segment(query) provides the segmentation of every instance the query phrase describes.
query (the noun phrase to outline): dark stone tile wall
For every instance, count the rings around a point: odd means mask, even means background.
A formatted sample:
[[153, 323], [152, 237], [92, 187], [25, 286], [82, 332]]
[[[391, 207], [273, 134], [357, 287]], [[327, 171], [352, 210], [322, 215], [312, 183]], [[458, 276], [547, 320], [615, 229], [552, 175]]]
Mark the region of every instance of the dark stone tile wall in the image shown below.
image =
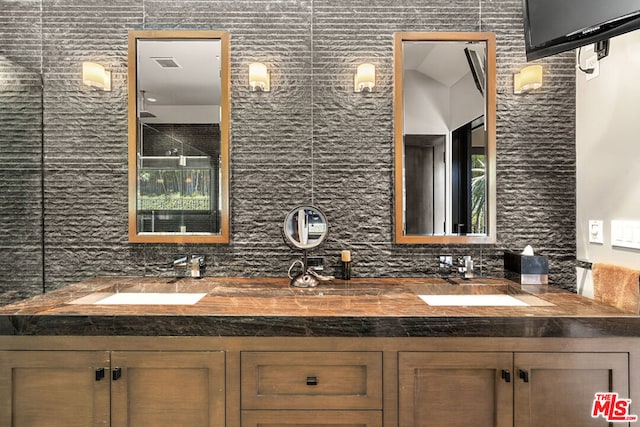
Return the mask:
[[41, 168], [42, 160], [42, 90], [41, 71], [42, 63], [40, 1], [1, 1], [0, 6], [0, 247], [0, 303], [22, 298], [43, 290], [42, 269], [42, 172]]
[[[31, 188], [33, 202], [11, 201], [9, 208], [37, 219], [44, 199], [45, 281], [48, 290], [95, 275], [171, 275], [170, 261], [180, 253], [206, 253], [209, 276], [282, 276], [299, 255], [285, 244], [280, 231], [284, 216], [296, 205], [312, 203], [324, 210], [330, 223], [329, 239], [311, 254], [323, 256], [329, 273], [338, 265], [340, 249], [352, 249], [354, 276], [418, 276], [435, 274], [435, 258], [440, 253], [473, 255], [482, 272], [499, 276], [503, 249], [517, 249], [529, 244], [550, 257], [551, 281], [561, 287], [575, 287], [575, 92], [573, 58], [571, 52], [543, 60], [545, 87], [535, 93], [517, 96], [512, 93], [512, 74], [525, 65], [521, 0], [404, 0], [398, 3], [379, 0], [286, 0], [276, 1], [238, 0], [36, 1], [0, 1], [3, 11], [12, 6], [15, 21], [34, 19], [24, 38], [2, 26], [0, 50], [10, 45], [44, 68], [44, 197]], [[144, 245], [127, 243], [127, 140], [126, 31], [138, 29], [222, 29], [230, 32], [232, 49], [231, 198], [231, 243], [227, 245]], [[395, 31], [493, 31], [497, 34], [498, 82], [497, 152], [498, 242], [494, 245], [467, 246], [394, 245], [392, 231], [393, 197], [392, 36]], [[0, 173], [9, 175], [16, 162], [22, 172], [33, 164], [39, 174], [39, 130], [26, 124], [23, 108], [0, 128], [3, 153]], [[81, 86], [80, 71], [82, 60], [97, 60], [112, 70], [113, 92], [99, 92]], [[354, 68], [364, 61], [376, 64], [378, 86], [373, 94], [352, 93]], [[262, 61], [271, 69], [272, 93], [250, 93], [247, 87], [248, 63]], [[42, 272], [31, 263], [23, 271], [31, 281], [10, 283], [7, 272], [0, 280], [1, 288], [35, 294], [42, 286]], [[21, 158], [7, 163], [4, 154], [7, 133], [33, 134], [26, 147], [14, 155]], [[3, 235], [17, 236], [8, 223], [1, 222]], [[3, 238], [2, 253], [5, 258], [14, 254]], [[36, 259], [41, 248], [35, 243], [30, 250]], [[20, 91], [37, 87], [21, 81]], [[3, 182], [1, 198], [11, 198]], [[16, 212], [2, 221], [18, 221]], [[42, 44], [28, 40], [42, 34]], [[12, 77], [20, 70], [9, 68]]]
[[[129, 255], [126, 230], [127, 218], [127, 31], [142, 25], [144, 10], [142, 1], [106, 1], [67, 0], [42, 2], [43, 57], [45, 88], [44, 105], [45, 203], [45, 283], [48, 290], [84, 277], [106, 274], [141, 274], [142, 268], [134, 263]], [[82, 61], [97, 61], [112, 71], [112, 92], [97, 91], [83, 85], [81, 79]]]

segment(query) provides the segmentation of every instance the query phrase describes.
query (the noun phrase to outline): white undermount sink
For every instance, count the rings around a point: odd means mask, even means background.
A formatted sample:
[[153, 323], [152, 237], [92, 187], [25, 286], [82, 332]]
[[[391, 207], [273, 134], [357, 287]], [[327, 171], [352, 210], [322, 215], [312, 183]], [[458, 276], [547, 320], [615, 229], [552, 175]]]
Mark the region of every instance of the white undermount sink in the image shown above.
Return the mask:
[[511, 295], [499, 294], [455, 294], [453, 295], [418, 295], [424, 302], [431, 306], [518, 306], [523, 307], [531, 305]]
[[107, 305], [192, 305], [196, 303], [206, 295], [206, 293], [132, 293], [122, 292], [113, 294], [95, 302], [94, 304]]
[[208, 293], [194, 293], [172, 292], [161, 293], [145, 292], [119, 292], [117, 293], [95, 293], [71, 302], [71, 304], [117, 305], [194, 305]]

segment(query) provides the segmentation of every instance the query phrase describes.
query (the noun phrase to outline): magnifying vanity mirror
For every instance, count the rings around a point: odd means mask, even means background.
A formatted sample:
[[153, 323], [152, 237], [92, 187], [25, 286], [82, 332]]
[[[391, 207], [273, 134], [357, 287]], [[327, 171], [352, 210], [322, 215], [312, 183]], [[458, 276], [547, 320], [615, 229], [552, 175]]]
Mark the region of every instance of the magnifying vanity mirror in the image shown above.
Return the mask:
[[[301, 206], [291, 210], [285, 218], [283, 226], [283, 234], [285, 239], [291, 246], [303, 250], [303, 257], [302, 261], [297, 261], [293, 263], [289, 269], [289, 276], [292, 286], [301, 287], [313, 287], [317, 286], [320, 280], [328, 280], [332, 278], [318, 275], [314, 270], [308, 268], [307, 255], [308, 250], [312, 249], [320, 245], [326, 237], [328, 230], [328, 224], [325, 216], [318, 208], [311, 206]], [[302, 272], [296, 276], [292, 276], [293, 267], [297, 264], [301, 264]]]
[[128, 74], [129, 82], [129, 241], [155, 243], [227, 243], [229, 239], [229, 177], [230, 57], [229, 34], [223, 31], [184, 31], [143, 30], [129, 32]]
[[395, 33], [394, 38], [394, 152], [395, 242], [407, 244], [494, 243], [496, 235], [495, 161], [495, 35], [491, 33]]
[[314, 248], [320, 245], [327, 235], [328, 226], [327, 221], [323, 213], [317, 208], [310, 206], [302, 206], [291, 210], [284, 220], [283, 233], [285, 238], [292, 246], [300, 249], [307, 250]]

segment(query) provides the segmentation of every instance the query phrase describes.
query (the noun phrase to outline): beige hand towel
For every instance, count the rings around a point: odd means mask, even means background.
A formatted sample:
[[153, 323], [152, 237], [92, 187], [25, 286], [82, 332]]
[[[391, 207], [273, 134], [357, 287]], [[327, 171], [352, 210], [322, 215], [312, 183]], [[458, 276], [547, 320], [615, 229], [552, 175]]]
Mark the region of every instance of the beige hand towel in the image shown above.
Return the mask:
[[639, 314], [640, 304], [640, 270], [637, 270], [610, 264], [594, 263], [592, 269], [593, 275], [594, 299], [601, 302], [618, 308], [622, 310]]

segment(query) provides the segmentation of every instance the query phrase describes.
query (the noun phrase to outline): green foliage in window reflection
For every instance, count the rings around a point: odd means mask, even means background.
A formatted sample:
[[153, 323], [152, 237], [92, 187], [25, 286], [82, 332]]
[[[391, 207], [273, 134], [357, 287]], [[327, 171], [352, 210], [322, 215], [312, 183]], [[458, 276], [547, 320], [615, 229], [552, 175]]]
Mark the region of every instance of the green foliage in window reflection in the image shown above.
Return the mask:
[[484, 154], [478, 155], [473, 154], [472, 157], [472, 194], [471, 217], [472, 222], [471, 233], [478, 234], [487, 233], [486, 224], [487, 215], [486, 192], [486, 167], [485, 156]]
[[186, 168], [182, 169], [153, 169], [148, 168], [140, 170], [139, 178], [138, 211], [165, 210], [202, 211], [211, 210], [211, 170]]

